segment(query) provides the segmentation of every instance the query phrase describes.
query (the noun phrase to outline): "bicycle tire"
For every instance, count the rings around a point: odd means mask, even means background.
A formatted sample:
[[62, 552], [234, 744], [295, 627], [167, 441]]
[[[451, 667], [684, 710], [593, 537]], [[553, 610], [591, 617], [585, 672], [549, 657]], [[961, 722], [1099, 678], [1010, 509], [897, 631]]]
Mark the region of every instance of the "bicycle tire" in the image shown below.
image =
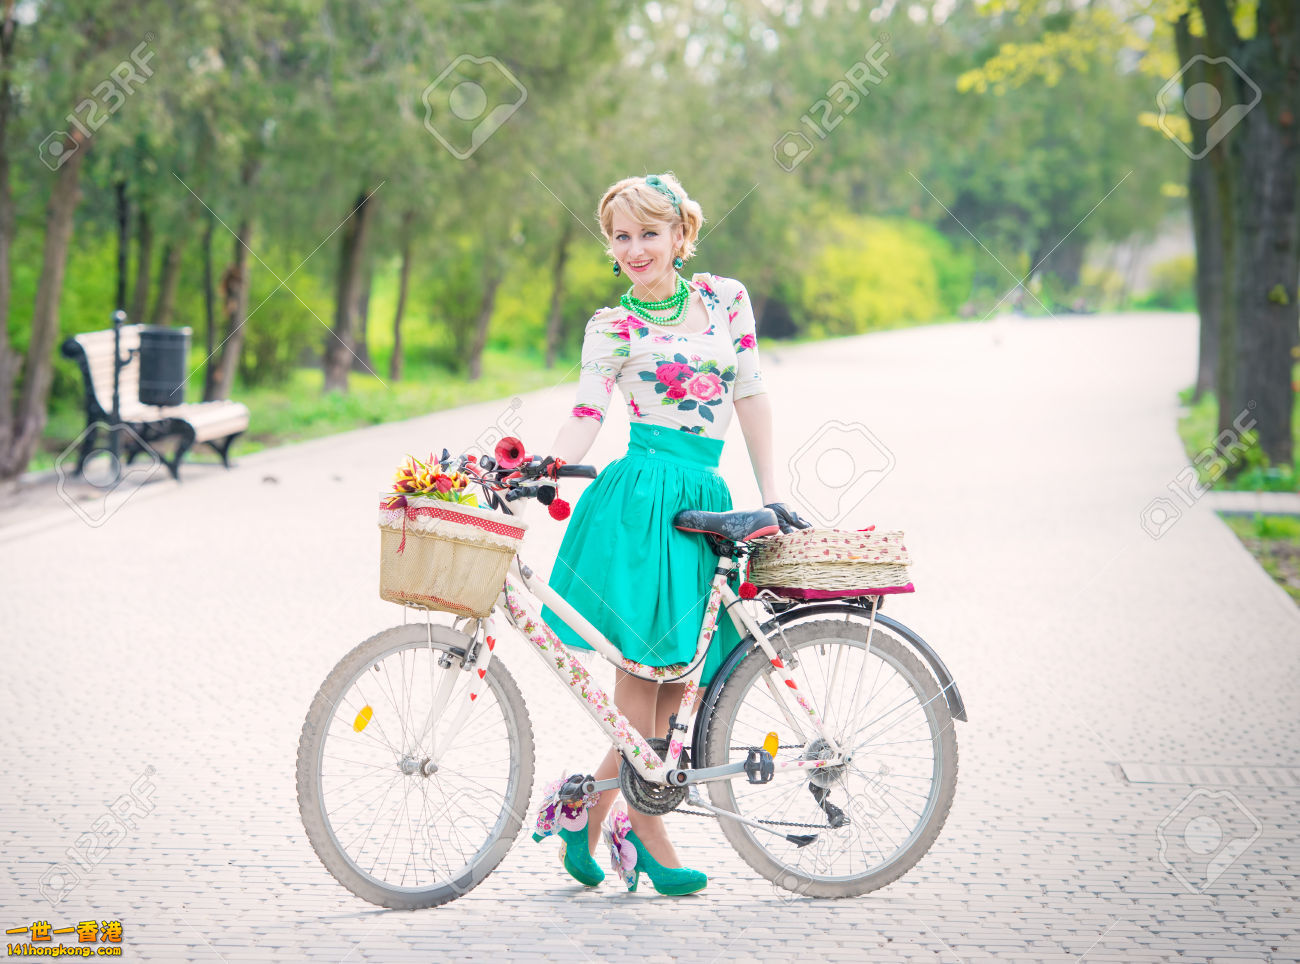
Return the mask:
[[[932, 756], [930, 784], [921, 817], [903, 842], [875, 865], [855, 874], [817, 873], [807, 867], [809, 855], [817, 855], [816, 847], [801, 849], [779, 837], [759, 832], [725, 816], [718, 819], [730, 844], [747, 864], [782, 890], [809, 897], [840, 898], [858, 896], [888, 885], [912, 869], [936, 841], [954, 801], [958, 768], [957, 745], [950, 711], [935, 681], [917, 657], [899, 640], [877, 628], [871, 638], [871, 655], [890, 667], [915, 698], [927, 729]], [[768, 678], [781, 685], [765, 653], [752, 642], [751, 648], [724, 685], [704, 727], [706, 760], [701, 766], [716, 766], [744, 758], [746, 750], [738, 747], [734, 730], [747, 697]], [[821, 619], [785, 628], [783, 649], [802, 665], [804, 678], [809, 678], [807, 662], [818, 658], [813, 649], [828, 642], [846, 644], [865, 651], [866, 625], [839, 620]], [[811, 771], [798, 770], [788, 779], [785, 770], [770, 783], [751, 787], [742, 779], [709, 783], [709, 794], [714, 806], [753, 818], [752, 807], [738, 805], [737, 789], [742, 787], [752, 800], [760, 793], [791, 793], [790, 785], [808, 786], [813, 780]], [[811, 791], [793, 790], [795, 802], [801, 794], [814, 802], [810, 809], [825, 826], [828, 818], [818, 807]], [[836, 832], [827, 826], [818, 833], [817, 847], [823, 840], [834, 841]], [[791, 832], [804, 833], [811, 822], [789, 821]], [[796, 681], [805, 692], [817, 689], [796, 675]], [[855, 764], [865, 761], [862, 748], [855, 753]], [[828, 689], [834, 683], [823, 665]], [[778, 729], [786, 726], [777, 716]], [[787, 821], [767, 821], [775, 826]]]
[[[495, 723], [490, 706], [497, 706], [510, 760], [503, 766], [505, 787], [497, 813], [480, 820], [473, 814], [468, 819], [486, 829], [483, 840], [462, 866], [451, 868], [457, 857], [448, 858], [445, 879], [434, 879], [421, 886], [417, 862], [413, 885], [385, 880], [361, 866], [364, 848], [355, 855], [339, 840], [341, 802], [334, 786], [350, 787], [322, 775], [332, 732], [344, 735], [362, 719], [349, 693], [368, 670], [380, 671], [381, 662], [410, 652], [413, 680], [424, 652], [432, 682], [434, 660], [450, 655], [453, 665], [442, 672], [462, 672], [456, 661], [466, 653], [472, 640], [464, 634], [442, 625], [410, 624], [382, 631], [355, 647], [334, 667], [317, 692], [303, 725], [297, 756], [297, 793], [301, 818], [312, 847], [330, 874], [354, 895], [381, 906], [405, 909], [432, 907], [454, 900], [482, 882], [500, 863], [518, 835], [528, 805], [534, 776], [534, 741], [526, 706], [518, 686], [498, 655], [494, 655], [483, 678], [486, 684], [459, 733], [450, 735], [449, 744], [464, 735], [473, 740], [471, 723], [480, 717]], [[364, 745], [377, 762], [355, 761], [359, 766], [376, 769], [375, 778], [391, 780], [371, 822], [376, 824], [393, 788], [406, 779], [426, 781], [427, 786], [416, 785], [424, 815], [432, 786], [441, 794], [484, 799], [482, 792], [466, 792], [467, 783], [447, 766], [432, 774], [404, 772], [401, 759], [387, 762], [384, 749], [357, 743], [348, 752]], [[415, 835], [424, 843], [432, 865], [436, 845], [446, 848], [434, 835], [455, 832], [464, 815], [446, 820], [446, 810], [433, 820], [410, 823], [408, 804], [407, 823], [413, 830], [412, 853], [402, 855], [402, 881], [406, 876], [406, 859], [414, 857]], [[447, 713], [452, 712], [462, 682], [458, 680], [451, 690]], [[413, 683], [406, 699], [409, 707], [417, 697]], [[459, 759], [444, 749], [438, 755], [440, 760]], [[412, 791], [407, 787], [398, 791], [409, 801]], [[363, 729], [368, 729], [373, 716], [367, 716]], [[409, 743], [402, 723], [403, 746]], [[399, 846], [395, 840], [389, 866]], [[394, 692], [393, 708], [402, 702]], [[456, 836], [471, 836], [462, 829]], [[385, 772], [391, 764], [397, 772]]]

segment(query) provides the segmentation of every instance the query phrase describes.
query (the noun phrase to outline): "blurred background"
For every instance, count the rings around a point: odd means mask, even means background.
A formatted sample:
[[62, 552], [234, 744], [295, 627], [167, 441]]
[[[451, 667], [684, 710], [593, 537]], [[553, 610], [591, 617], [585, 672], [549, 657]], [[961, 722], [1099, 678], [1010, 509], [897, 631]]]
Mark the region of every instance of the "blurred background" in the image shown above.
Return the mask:
[[[1198, 371], [1188, 373], [1189, 434], [1210, 442], [1248, 397], [1259, 402], [1255, 455], [1232, 466], [1258, 487], [1294, 489], [1296, 149], [1280, 137], [1295, 121], [1295, 13], [1287, 3], [1041, 0], [583, 2], [334, 2], [275, 0], [172, 3], [8, 2], [5, 6], [0, 129], [0, 478], [49, 467], [85, 424], [80, 373], [56, 349], [68, 334], [106, 328], [116, 306], [133, 322], [193, 329], [186, 400], [238, 398], [253, 412], [239, 452], [553, 384], [576, 363], [584, 321], [627, 286], [612, 275], [594, 212], [602, 190], [619, 177], [672, 170], [707, 214], [694, 269], [741, 278], [752, 293], [763, 339], [816, 339], [933, 322], [1120, 310], [1196, 310], [1201, 250], [1202, 345]], [[1290, 235], [1290, 250], [1270, 255], [1273, 283], [1246, 277], [1234, 288], [1232, 249], [1266, 244], [1268, 232]], [[1259, 22], [1281, 23], [1283, 43], [1259, 44]]]

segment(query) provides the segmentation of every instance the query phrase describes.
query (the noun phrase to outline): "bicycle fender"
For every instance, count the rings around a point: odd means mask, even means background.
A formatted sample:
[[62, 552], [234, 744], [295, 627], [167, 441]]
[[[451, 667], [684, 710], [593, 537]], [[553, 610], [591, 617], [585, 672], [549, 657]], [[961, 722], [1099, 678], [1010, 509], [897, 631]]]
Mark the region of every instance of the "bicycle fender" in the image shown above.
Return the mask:
[[[933, 672], [947, 703], [952, 719], [964, 721], [968, 719], [964, 703], [951, 673], [933, 648], [919, 635], [893, 618], [877, 612], [876, 623], [891, 630], [923, 657]], [[704, 729], [726, 681], [756, 642], [750, 633], [736, 645], [723, 662], [704, 694], [700, 711], [695, 716], [693, 736], [693, 754], [697, 754], [704, 743]], [[806, 617], [841, 614], [869, 615], [869, 611], [860, 606], [836, 602], [826, 602], [794, 607], [776, 615], [760, 626], [766, 631]]]

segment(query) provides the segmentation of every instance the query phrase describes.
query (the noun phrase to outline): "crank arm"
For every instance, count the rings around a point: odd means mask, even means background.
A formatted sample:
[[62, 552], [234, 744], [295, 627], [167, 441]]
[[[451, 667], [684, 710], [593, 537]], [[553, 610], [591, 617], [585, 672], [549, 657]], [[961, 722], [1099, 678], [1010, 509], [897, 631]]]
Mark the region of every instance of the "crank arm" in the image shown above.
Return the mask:
[[691, 786], [688, 791], [687, 801], [690, 805], [702, 808], [720, 818], [725, 817], [755, 829], [776, 835], [802, 848], [812, 843], [817, 839], [817, 835], [800, 835], [783, 833], [756, 821], [742, 816], [731, 811], [724, 810], [704, 801], [697, 786]]

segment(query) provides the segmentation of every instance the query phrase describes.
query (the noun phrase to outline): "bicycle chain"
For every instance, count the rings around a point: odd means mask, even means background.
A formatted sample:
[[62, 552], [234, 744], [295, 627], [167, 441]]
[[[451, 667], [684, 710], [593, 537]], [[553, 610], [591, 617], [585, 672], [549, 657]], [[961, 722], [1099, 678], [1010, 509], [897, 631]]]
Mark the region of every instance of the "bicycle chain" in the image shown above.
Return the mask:
[[[755, 822], [769, 825], [824, 830], [833, 828], [828, 824], [812, 824], [784, 821], [767, 820], [755, 818]], [[718, 815], [711, 813], [677, 808], [670, 813], [711, 818], [717, 818]], [[802, 749], [806, 744], [796, 745], [779, 745], [777, 749]], [[751, 747], [730, 747], [731, 750], [747, 750]]]
[[[825, 830], [832, 829], [829, 824], [812, 824], [758, 819], [754, 818], [756, 823], [779, 826]], [[671, 810], [670, 813], [703, 817], [717, 818], [719, 816], [712, 813], [680, 809]]]

